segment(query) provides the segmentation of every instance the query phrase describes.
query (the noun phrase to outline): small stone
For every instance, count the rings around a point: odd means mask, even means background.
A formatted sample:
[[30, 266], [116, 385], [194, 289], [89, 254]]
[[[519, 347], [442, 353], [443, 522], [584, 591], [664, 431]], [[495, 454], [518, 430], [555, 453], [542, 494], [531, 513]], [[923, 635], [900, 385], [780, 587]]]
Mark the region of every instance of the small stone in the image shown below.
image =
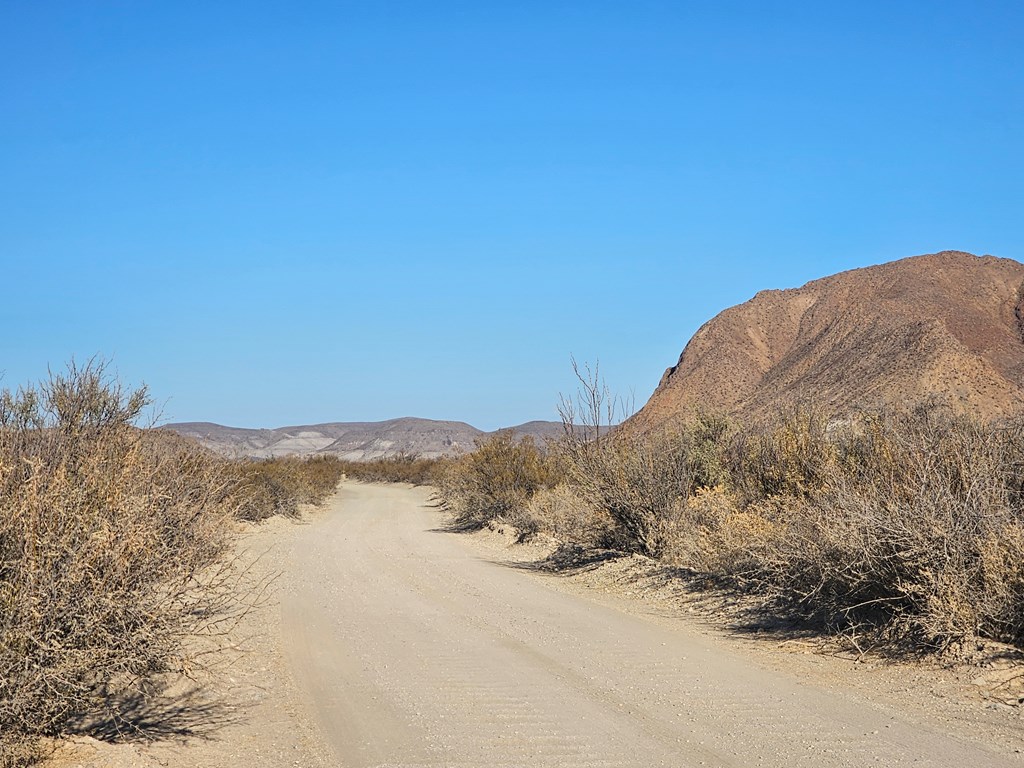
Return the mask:
[[999, 702], [990, 702], [985, 705], [986, 710], [987, 709], [1006, 712], [1013, 712], [1015, 708], [1006, 704]]

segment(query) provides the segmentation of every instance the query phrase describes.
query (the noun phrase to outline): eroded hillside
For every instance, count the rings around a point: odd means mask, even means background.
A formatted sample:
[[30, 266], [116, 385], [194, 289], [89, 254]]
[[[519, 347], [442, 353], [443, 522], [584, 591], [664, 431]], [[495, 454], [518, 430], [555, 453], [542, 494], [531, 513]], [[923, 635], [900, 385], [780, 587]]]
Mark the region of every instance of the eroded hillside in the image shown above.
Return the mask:
[[799, 402], [814, 402], [836, 412], [886, 403], [908, 404], [934, 395], [988, 418], [1024, 409], [1024, 345], [1021, 334], [1023, 264], [1007, 259], [948, 251], [835, 274], [795, 289], [762, 291], [747, 302], [726, 310], [705, 324], [688, 343], [676, 365], [666, 371], [658, 388], [636, 419], [641, 426], [652, 426], [669, 421], [697, 406], [755, 418]]

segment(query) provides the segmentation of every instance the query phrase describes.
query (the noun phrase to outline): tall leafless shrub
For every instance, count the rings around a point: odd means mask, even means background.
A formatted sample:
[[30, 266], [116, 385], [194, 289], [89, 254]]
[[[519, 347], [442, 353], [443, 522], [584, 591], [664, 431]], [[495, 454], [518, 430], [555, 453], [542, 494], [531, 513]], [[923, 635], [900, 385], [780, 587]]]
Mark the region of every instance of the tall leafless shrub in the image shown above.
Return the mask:
[[699, 488], [716, 486], [727, 477], [721, 450], [731, 426], [725, 419], [709, 414], [699, 413], [689, 422], [674, 428], [642, 433], [632, 428], [613, 430], [601, 427], [617, 422], [625, 414], [619, 401], [612, 397], [596, 369], [581, 368], [573, 361], [574, 370], [580, 385], [575, 399], [563, 397], [560, 409], [564, 430], [560, 451], [569, 481], [586, 502], [607, 512], [618, 526], [622, 538], [644, 554], [657, 558], [664, 552], [678, 523], [681, 504]]

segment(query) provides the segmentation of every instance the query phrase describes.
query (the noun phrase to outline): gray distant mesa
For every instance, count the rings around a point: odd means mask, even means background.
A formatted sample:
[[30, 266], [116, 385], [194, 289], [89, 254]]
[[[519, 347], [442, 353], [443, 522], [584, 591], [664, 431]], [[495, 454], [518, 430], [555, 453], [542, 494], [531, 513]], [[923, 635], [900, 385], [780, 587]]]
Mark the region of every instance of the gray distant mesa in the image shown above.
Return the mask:
[[[266, 429], [250, 429], [229, 427], [207, 422], [172, 423], [161, 427], [193, 439], [219, 454], [231, 457], [267, 458], [277, 456], [334, 455], [347, 460], [361, 461], [404, 454], [430, 458], [452, 455], [473, 450], [476, 440], [492, 435], [463, 422], [432, 420], [408, 417], [378, 422], [345, 422]], [[561, 436], [563, 427], [560, 422], [533, 421], [510, 428], [517, 436], [530, 436], [538, 442]]]

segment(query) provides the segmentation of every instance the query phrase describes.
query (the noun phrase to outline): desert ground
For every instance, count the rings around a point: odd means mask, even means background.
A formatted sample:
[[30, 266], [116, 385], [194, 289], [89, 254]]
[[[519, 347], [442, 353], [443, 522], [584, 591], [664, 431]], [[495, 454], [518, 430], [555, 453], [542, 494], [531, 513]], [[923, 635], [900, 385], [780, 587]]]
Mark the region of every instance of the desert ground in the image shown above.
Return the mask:
[[310, 512], [302, 523], [277, 519], [251, 530], [242, 544], [254, 580], [275, 576], [269, 593], [238, 628], [236, 646], [191, 682], [175, 682], [173, 708], [164, 712], [161, 738], [109, 743], [82, 736], [57, 749], [50, 766], [548, 766], [863, 766], [867, 765], [996, 766], [1023, 764], [1024, 730], [1019, 708], [1002, 702], [1013, 669], [886, 663], [876, 658], [831, 652], [808, 638], [737, 630], [666, 586], [659, 588], [629, 559], [558, 576], [534, 567], [544, 548], [514, 545], [497, 530], [464, 535], [445, 530], [445, 515], [429, 503], [429, 490], [345, 482], [326, 508]]

